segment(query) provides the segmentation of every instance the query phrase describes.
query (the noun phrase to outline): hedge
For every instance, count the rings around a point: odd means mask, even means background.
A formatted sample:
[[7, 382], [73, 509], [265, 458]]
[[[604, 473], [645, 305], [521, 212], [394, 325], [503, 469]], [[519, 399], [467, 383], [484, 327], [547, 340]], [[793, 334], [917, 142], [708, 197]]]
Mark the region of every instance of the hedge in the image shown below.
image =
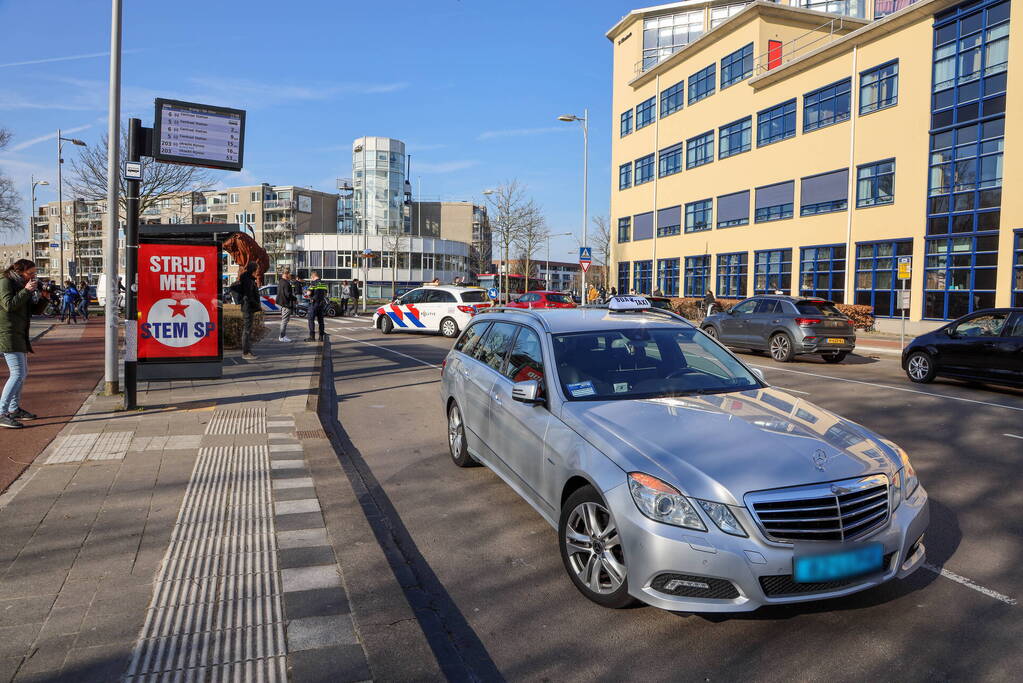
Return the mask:
[[[867, 305], [835, 304], [837, 309], [853, 322], [855, 329], [862, 330], [873, 330], [875, 320], [872, 307]], [[698, 322], [703, 320], [706, 309], [703, 298], [673, 298], [670, 303], [672, 310], [690, 320]], [[727, 311], [743, 300], [738, 299], [715, 299], [714, 312]]]
[[[240, 305], [234, 304], [223, 304], [222, 327], [223, 343], [224, 349], [236, 349], [241, 347], [242, 317]], [[260, 341], [265, 335], [267, 330], [263, 312], [259, 311], [254, 314], [251, 335], [252, 344]]]

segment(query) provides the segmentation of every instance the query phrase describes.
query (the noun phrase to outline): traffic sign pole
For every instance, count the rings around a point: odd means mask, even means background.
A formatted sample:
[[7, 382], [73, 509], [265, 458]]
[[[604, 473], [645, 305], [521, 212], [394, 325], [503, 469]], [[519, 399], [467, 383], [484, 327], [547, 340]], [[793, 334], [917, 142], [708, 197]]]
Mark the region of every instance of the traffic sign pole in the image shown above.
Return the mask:
[[[140, 180], [126, 176], [126, 215], [125, 238], [126, 255], [125, 330], [125, 342], [127, 350], [137, 348], [138, 317], [137, 312], [137, 291], [139, 200]], [[137, 408], [137, 354], [126, 355], [125, 364], [124, 408], [129, 411]], [[140, 119], [130, 118], [128, 125], [128, 142], [127, 159], [129, 165], [135, 162], [140, 162], [143, 132]]]
[[909, 304], [909, 293], [907, 290], [907, 282], [911, 279], [912, 263], [912, 257], [908, 256], [898, 257], [898, 272], [897, 274], [902, 286], [900, 291], [899, 304], [902, 314], [901, 318], [900, 349], [905, 348], [905, 332], [907, 312]]

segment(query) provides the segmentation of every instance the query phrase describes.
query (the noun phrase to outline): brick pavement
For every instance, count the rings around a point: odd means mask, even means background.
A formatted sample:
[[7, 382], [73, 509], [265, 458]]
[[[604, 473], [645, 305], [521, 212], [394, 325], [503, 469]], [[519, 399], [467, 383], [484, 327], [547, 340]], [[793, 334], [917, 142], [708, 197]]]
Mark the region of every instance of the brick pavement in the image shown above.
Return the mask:
[[270, 340], [256, 347], [260, 360], [245, 363], [232, 354], [226, 359], [224, 380], [143, 384], [139, 392], [140, 412], [119, 411], [120, 399], [93, 395], [18, 481], [0, 499], [0, 683], [10, 681], [207, 679], [321, 681], [359, 681], [371, 676], [358, 628], [352, 616], [344, 580], [328, 534], [305, 454], [330, 448], [315, 413], [305, 407], [319, 380], [316, 344], [281, 345]]

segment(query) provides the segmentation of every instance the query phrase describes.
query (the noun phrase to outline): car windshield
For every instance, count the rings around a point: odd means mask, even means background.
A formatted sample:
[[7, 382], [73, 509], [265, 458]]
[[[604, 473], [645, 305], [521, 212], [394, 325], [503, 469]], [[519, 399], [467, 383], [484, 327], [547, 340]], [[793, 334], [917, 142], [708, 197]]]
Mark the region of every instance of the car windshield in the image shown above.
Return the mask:
[[557, 293], [553, 293], [551, 294], [546, 294], [546, 300], [554, 303], [573, 303], [571, 297], [565, 294]]
[[486, 293], [482, 290], [477, 291], [466, 291], [461, 293], [462, 301], [466, 303], [480, 303], [486, 301]]
[[845, 317], [837, 308], [834, 304], [824, 301], [801, 301], [796, 304], [796, 308], [801, 314], [830, 317]]
[[686, 328], [636, 328], [552, 335], [558, 377], [566, 397], [570, 400], [608, 400], [654, 398], [741, 391], [761, 386], [760, 382], [732, 356], [699, 330]]

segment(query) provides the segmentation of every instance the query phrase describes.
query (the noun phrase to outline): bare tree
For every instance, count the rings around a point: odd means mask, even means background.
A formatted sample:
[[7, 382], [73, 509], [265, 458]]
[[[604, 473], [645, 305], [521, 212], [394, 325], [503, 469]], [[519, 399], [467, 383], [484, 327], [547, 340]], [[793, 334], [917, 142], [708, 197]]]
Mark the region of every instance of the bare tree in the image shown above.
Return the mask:
[[[189, 191], [200, 191], [212, 189], [215, 182], [207, 169], [184, 165], [159, 163], [148, 157], [142, 157], [142, 178], [139, 195], [139, 213], [144, 213], [146, 209], [153, 207], [160, 198], [167, 196], [176, 196]], [[108, 139], [105, 135], [98, 143], [85, 147], [77, 159], [72, 160], [68, 183], [75, 195], [87, 200], [105, 200], [107, 193], [107, 157]], [[125, 212], [127, 192], [127, 182], [121, 173], [119, 195], [121, 212]], [[122, 168], [127, 158], [127, 132], [125, 128], [121, 133], [120, 155], [119, 162]]]
[[545, 220], [539, 210], [535, 210], [524, 216], [519, 230], [514, 238], [514, 243], [518, 248], [523, 265], [524, 283], [524, 291], [529, 291], [529, 278], [532, 272], [531, 261], [536, 253], [548, 238], [549, 230]]
[[400, 231], [388, 234], [384, 238], [384, 249], [390, 251], [391, 256], [392, 284], [392, 299], [395, 298], [396, 286], [396, 276], [399, 258], [399, 252], [408, 246], [407, 238], [410, 236]]
[[596, 265], [602, 266], [603, 276], [600, 281], [606, 288], [609, 284], [610, 276], [608, 272], [611, 258], [611, 230], [610, 223], [607, 217], [598, 215], [593, 217], [594, 230], [591, 234], [591, 242], [594, 248], [594, 254]]
[[[15, 188], [13, 179], [0, 170], [0, 232], [17, 229], [21, 219], [21, 197]], [[0, 151], [6, 148], [12, 136], [8, 129], [0, 128]]]
[[527, 196], [525, 187], [516, 180], [509, 180], [486, 195], [490, 211], [492, 234], [500, 249], [505, 272], [504, 283], [504, 297], [507, 302], [510, 289], [508, 276], [510, 273], [509, 258], [512, 245], [516, 243], [526, 226], [537, 222], [544, 223], [539, 210], [534, 201]]

